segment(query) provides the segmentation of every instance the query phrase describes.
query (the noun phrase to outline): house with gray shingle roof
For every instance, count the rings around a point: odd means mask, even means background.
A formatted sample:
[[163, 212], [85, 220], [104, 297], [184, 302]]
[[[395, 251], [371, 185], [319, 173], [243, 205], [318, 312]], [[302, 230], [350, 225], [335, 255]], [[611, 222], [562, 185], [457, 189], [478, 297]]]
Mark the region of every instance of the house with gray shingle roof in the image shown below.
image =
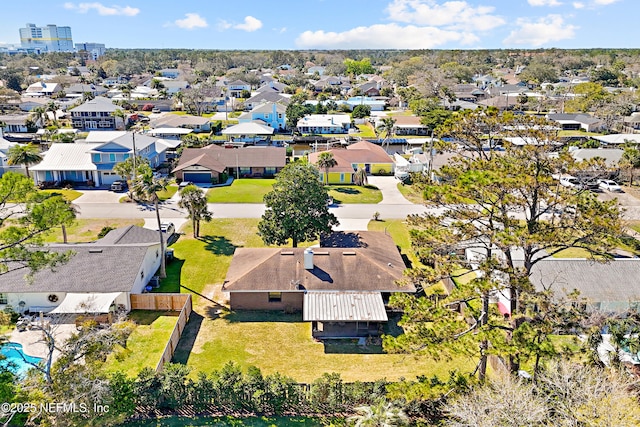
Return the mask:
[[623, 312], [627, 310], [640, 308], [640, 259], [635, 258], [621, 259], [614, 259], [607, 262], [590, 259], [570, 259], [548, 258], [539, 261], [533, 266], [530, 279], [536, 290], [541, 291], [548, 289], [552, 290], [556, 299], [565, 298], [575, 290], [579, 291], [580, 297], [585, 299], [588, 309], [606, 312]]
[[562, 130], [583, 130], [587, 132], [596, 132], [604, 127], [604, 122], [601, 120], [587, 114], [580, 113], [576, 114], [560, 113], [556, 114], [548, 114], [547, 119], [560, 125]]
[[158, 232], [132, 225], [111, 231], [103, 238], [90, 243], [52, 244], [45, 247], [49, 251], [72, 254], [69, 261], [52, 269], [45, 269], [35, 273], [32, 281], [26, 282], [24, 269], [15, 268], [0, 276], [0, 307], [12, 306], [16, 311], [34, 313], [51, 311], [60, 306], [69, 306], [69, 301], [65, 304], [67, 298], [76, 300], [84, 296], [88, 300], [100, 300], [107, 296], [107, 309], [119, 307], [127, 311], [131, 308], [130, 295], [142, 293], [159, 268], [162, 255]]
[[237, 248], [232, 259], [222, 290], [229, 293], [230, 306], [234, 310], [275, 310], [302, 311], [304, 321], [312, 322], [313, 337], [350, 337], [378, 335], [381, 324], [387, 321], [384, 301], [394, 292], [415, 292], [415, 287], [410, 284], [399, 286], [396, 282], [402, 279], [405, 266], [400, 253], [390, 236], [380, 232], [362, 232], [353, 233], [334, 233], [321, 239], [320, 247], [308, 248]]
[[97, 97], [89, 100], [77, 107], [70, 109], [73, 128], [85, 131], [98, 130], [109, 130], [124, 129], [124, 120], [120, 117], [113, 116], [115, 111], [124, 110], [119, 106], [115, 105], [110, 99], [102, 97]]

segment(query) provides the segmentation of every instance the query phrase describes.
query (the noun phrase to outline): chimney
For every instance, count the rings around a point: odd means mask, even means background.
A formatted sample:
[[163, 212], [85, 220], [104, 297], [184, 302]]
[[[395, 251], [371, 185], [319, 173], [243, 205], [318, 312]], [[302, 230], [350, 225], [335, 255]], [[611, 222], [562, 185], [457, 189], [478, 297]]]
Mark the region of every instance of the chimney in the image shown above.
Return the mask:
[[314, 267], [313, 260], [313, 256], [314, 254], [311, 248], [308, 248], [304, 250], [304, 268], [308, 270], [312, 270]]

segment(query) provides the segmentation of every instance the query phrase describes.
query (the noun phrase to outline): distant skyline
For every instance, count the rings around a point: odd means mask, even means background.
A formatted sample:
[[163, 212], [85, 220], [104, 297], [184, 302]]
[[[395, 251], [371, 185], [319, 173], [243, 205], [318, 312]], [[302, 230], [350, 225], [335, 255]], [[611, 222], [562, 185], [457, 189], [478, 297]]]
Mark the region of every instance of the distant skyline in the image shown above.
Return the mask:
[[87, 42], [104, 43], [107, 48], [164, 48], [285, 50], [306, 49], [446, 49], [635, 48], [640, 47], [634, 32], [640, 10], [640, 0], [478, 0], [456, 1], [426, 0], [329, 0], [226, 1], [184, 0], [180, 1], [150, 0], [131, 1], [113, 0], [94, 2], [31, 0], [27, 2], [5, 1], [2, 5], [0, 43], [19, 45], [19, 28], [26, 24], [70, 26], [74, 43]]

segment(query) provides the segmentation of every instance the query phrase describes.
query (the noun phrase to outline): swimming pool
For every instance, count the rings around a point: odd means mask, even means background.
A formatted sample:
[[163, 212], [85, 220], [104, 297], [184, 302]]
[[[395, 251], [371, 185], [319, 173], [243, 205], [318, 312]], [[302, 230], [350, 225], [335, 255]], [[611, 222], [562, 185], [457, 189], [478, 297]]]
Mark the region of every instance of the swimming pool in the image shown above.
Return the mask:
[[41, 358], [35, 357], [24, 354], [22, 344], [12, 342], [8, 342], [0, 345], [0, 353], [7, 358], [0, 361], [0, 366], [7, 367], [13, 372], [20, 376], [25, 375], [28, 370], [33, 366], [26, 362], [37, 363], [43, 360]]

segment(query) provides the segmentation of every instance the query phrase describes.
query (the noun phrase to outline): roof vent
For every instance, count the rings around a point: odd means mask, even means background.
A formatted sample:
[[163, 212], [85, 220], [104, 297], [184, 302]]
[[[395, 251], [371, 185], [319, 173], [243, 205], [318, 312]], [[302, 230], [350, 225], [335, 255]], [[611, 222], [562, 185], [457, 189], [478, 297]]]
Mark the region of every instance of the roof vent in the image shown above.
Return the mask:
[[313, 257], [314, 253], [312, 249], [311, 248], [307, 248], [304, 252], [304, 268], [308, 270], [313, 270], [314, 266], [313, 261]]
[[89, 253], [101, 253], [104, 251], [101, 248], [99, 249], [89, 249]]
[[294, 252], [292, 251], [281, 251], [281, 255], [294, 255]]
[[356, 252], [354, 251], [344, 251], [342, 254], [345, 256], [355, 256], [356, 254]]

